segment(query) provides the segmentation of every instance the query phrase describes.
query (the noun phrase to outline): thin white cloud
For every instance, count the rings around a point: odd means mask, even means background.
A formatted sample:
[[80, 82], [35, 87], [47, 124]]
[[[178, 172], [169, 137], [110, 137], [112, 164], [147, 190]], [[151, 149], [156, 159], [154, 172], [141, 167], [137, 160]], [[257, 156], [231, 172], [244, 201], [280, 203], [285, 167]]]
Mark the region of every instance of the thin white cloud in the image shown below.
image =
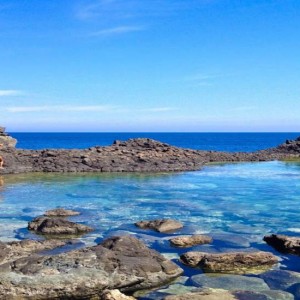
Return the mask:
[[194, 9], [200, 5], [209, 3], [213, 0], [192, 0], [188, 1], [184, 0], [174, 0], [172, 1], [164, 0], [93, 0], [88, 2], [85, 0], [77, 8], [76, 13], [76, 17], [82, 20], [98, 19], [101, 20], [119, 20], [150, 17], [161, 17], [168, 16], [179, 11]]
[[123, 34], [134, 32], [136, 32], [144, 30], [144, 27], [134, 26], [117, 26], [119, 27], [114, 27], [105, 29], [95, 32], [91, 33], [90, 36], [101, 37], [105, 37]]
[[15, 96], [19, 96], [23, 94], [24, 93], [18, 90], [0, 90], [0, 97], [6, 97]]
[[55, 106], [18, 106], [8, 107], [5, 109], [9, 112], [14, 113], [21, 113], [42, 112], [102, 112], [111, 111], [117, 108], [116, 107], [102, 105], [92, 106], [77, 106], [61, 105], [57, 105]]
[[177, 110], [177, 108], [173, 107], [153, 107], [155, 108], [141, 109], [142, 112], [167, 112]]
[[46, 105], [44, 106], [16, 106], [6, 107], [6, 111], [10, 113], [27, 113], [50, 112], [60, 112], [64, 113], [69, 112], [109, 112], [120, 113], [129, 112], [154, 113], [167, 112], [177, 110], [173, 107], [163, 107], [141, 108], [123, 108], [119, 106], [99, 105], [76, 106], [66, 105], [56, 105], [52, 106]]

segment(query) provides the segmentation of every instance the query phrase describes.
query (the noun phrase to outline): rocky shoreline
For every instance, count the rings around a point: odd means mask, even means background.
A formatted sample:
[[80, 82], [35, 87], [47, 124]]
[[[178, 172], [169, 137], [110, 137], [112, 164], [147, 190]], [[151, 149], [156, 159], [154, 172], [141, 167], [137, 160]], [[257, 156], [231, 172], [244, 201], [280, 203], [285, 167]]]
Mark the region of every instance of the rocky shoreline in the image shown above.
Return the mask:
[[[182, 275], [184, 271], [180, 266], [180, 262], [189, 267], [199, 271], [191, 277], [194, 288], [187, 293], [168, 293], [157, 298], [166, 300], [215, 299], [295, 299], [289, 291], [294, 288], [292, 283], [300, 281], [300, 276], [290, 271], [289, 276], [293, 278], [283, 290], [278, 290], [272, 286], [279, 280], [282, 270], [271, 270], [279, 263], [279, 258], [270, 252], [258, 251], [220, 253], [216, 254], [193, 251], [189, 251], [183, 254], [174, 262], [146, 246], [142, 241], [131, 235], [115, 236], [108, 238], [93, 246], [51, 254], [50, 250], [60, 249], [68, 244], [76, 243], [77, 233], [65, 231], [65, 223], [56, 222], [80, 213], [60, 208], [45, 212], [44, 217], [54, 220], [56, 231], [56, 237], [47, 231], [40, 232], [46, 239], [40, 241], [34, 240], [27, 240], [5, 243], [0, 242], [0, 298], [6, 300], [12, 300], [29, 299], [34, 300], [55, 299], [124, 300], [134, 300], [133, 295], [140, 296], [135, 292], [156, 289], [162, 286], [167, 285]], [[184, 225], [175, 220], [169, 219], [141, 221], [135, 225], [143, 230], [150, 231], [156, 230], [160, 234], [169, 234], [180, 229]], [[174, 238], [169, 239], [170, 244], [178, 248], [191, 248], [197, 244], [212, 243], [212, 238], [202, 235], [177, 236], [177, 243], [174, 244]], [[300, 238], [272, 235], [273, 242], [269, 244], [277, 250], [277, 241], [285, 241], [281, 244], [281, 252], [290, 252], [299, 256], [299, 252], [291, 251], [290, 239], [293, 243], [293, 247], [297, 247], [300, 243]], [[28, 229], [32, 231], [31, 224], [39, 217], [28, 223]], [[81, 224], [70, 222], [74, 228]], [[263, 238], [269, 243], [269, 237]], [[260, 277], [251, 277], [255, 274]], [[159, 231], [163, 225], [164, 230]], [[201, 270], [207, 274], [202, 275]]]
[[115, 141], [112, 146], [100, 147], [94, 147], [82, 150], [68, 150], [56, 149], [34, 150], [24, 150], [15, 148], [16, 140], [5, 133], [5, 129], [0, 126], [0, 142], [3, 146], [0, 149], [0, 155], [4, 161], [3, 169], [0, 169], [0, 174], [10, 174], [34, 172], [169, 172], [198, 170], [204, 165], [208, 163], [221, 162], [242, 162], [265, 161], [280, 160], [288, 158], [295, 159], [299, 159], [300, 155], [300, 138], [293, 141], [287, 141], [277, 147], [252, 153], [240, 152], [233, 153], [213, 151], [205, 151], [186, 149], [176, 147], [157, 141], [149, 139], [131, 139], [125, 142], [119, 141]]

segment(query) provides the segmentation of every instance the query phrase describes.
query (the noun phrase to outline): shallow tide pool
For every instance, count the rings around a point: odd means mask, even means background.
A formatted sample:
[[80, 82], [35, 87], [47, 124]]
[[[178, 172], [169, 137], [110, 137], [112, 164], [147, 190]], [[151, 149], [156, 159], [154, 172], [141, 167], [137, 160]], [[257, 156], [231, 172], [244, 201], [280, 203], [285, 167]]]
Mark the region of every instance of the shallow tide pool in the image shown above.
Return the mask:
[[[169, 235], [196, 234], [207, 234], [212, 236], [214, 240], [212, 244], [193, 247], [192, 250], [212, 252], [249, 251], [256, 249], [270, 251], [281, 257], [281, 263], [273, 268], [300, 272], [300, 258], [290, 255], [281, 255], [262, 241], [264, 235], [272, 233], [281, 233], [300, 237], [300, 164], [277, 162], [215, 165], [207, 166], [200, 171], [168, 174], [86, 174], [82, 175], [35, 174], [2, 176], [0, 182], [0, 241], [8, 241], [26, 238], [42, 238], [27, 231], [27, 222], [33, 218], [42, 214], [45, 210], [61, 207], [81, 211], [81, 215], [70, 219], [92, 226], [95, 231], [80, 238], [82, 245], [93, 245], [105, 238], [112, 235], [134, 234], [150, 246], [178, 263], [178, 255], [192, 249], [178, 249], [170, 246], [168, 241]], [[182, 230], [168, 235], [138, 229], [132, 224], [137, 221], [157, 218], [172, 218], [182, 221], [185, 226]], [[191, 280], [191, 276], [201, 274], [201, 270], [184, 267], [185, 274], [175, 283], [143, 296], [148, 299], [159, 299], [166, 294], [181, 293], [191, 290], [197, 285], [197, 281]], [[215, 287], [213, 282], [208, 281], [207, 286]], [[287, 290], [279, 285], [276, 289]], [[275, 288], [267, 281], [268, 287]], [[220, 286], [227, 289], [229, 286]], [[284, 271], [280, 276], [284, 277]], [[279, 299], [277, 295], [274, 299]]]

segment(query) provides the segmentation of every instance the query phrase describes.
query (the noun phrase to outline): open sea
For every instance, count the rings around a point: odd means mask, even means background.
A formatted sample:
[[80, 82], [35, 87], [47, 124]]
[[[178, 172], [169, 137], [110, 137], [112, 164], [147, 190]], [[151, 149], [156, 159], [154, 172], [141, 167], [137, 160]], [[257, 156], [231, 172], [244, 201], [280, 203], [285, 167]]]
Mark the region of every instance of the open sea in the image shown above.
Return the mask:
[[[149, 174], [39, 174], [9, 175], [0, 177], [0, 241], [9, 241], [27, 238], [40, 239], [41, 237], [27, 231], [27, 222], [47, 210], [59, 207], [78, 210], [83, 214], [70, 219], [91, 226], [96, 230], [79, 238], [80, 245], [94, 245], [109, 236], [131, 234], [144, 241], [148, 246], [157, 250], [184, 268], [185, 273], [178, 281], [142, 295], [140, 299], [160, 299], [169, 294], [179, 294], [201, 287], [222, 288], [228, 290], [251, 290], [260, 294], [250, 299], [276, 300], [300, 299], [297, 295], [300, 285], [300, 257], [279, 253], [262, 241], [263, 236], [273, 233], [279, 233], [294, 236], [300, 236], [300, 164], [295, 162], [275, 162], [222, 164], [205, 166], [202, 170], [190, 172]], [[25, 133], [12, 133], [18, 140], [18, 147], [26, 149], [59, 148], [83, 148], [99, 145], [109, 145], [116, 139], [122, 140], [139, 137], [148, 137], [177, 146], [195, 149], [230, 151], [253, 151], [276, 146], [286, 140], [298, 137], [300, 133]], [[280, 263], [274, 266], [271, 272], [229, 278], [223, 275], [213, 276], [203, 274], [202, 270], [182, 266], [178, 259], [179, 255], [190, 250], [215, 253], [262, 250], [271, 252], [280, 257]], [[141, 219], [172, 218], [182, 221], [185, 225], [182, 230], [171, 234], [162, 234], [137, 228], [132, 224]], [[183, 234], [205, 234], [213, 237], [212, 244], [185, 249], [171, 247], [168, 241], [168, 237]]]

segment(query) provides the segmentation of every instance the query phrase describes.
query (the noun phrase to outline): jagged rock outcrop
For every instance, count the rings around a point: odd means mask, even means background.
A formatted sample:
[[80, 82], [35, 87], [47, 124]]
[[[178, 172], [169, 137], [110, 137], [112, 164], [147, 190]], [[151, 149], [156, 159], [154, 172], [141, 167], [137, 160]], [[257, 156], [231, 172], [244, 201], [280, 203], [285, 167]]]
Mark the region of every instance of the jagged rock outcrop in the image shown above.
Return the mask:
[[111, 290], [118, 289], [124, 292], [128, 292], [160, 286], [181, 275], [183, 270], [173, 263], [155, 251], [150, 249], [136, 238], [129, 236], [113, 237], [94, 247], [89, 247], [56, 255], [33, 255], [23, 258], [14, 260], [0, 266], [0, 298], [16, 300], [19, 299], [29, 299], [33, 300], [46, 299], [101, 299], [104, 290]]
[[263, 239], [265, 242], [280, 252], [287, 253], [295, 254], [296, 255], [300, 255], [300, 237], [291, 237], [283, 235], [271, 234], [273, 235], [265, 236]]
[[94, 147], [82, 150], [77, 149], [71, 150], [54, 149], [36, 150], [23, 150], [14, 148], [15, 140], [8, 136], [3, 132], [2, 134], [6, 140], [5, 144], [10, 146], [0, 149], [0, 155], [4, 160], [4, 169], [0, 169], [0, 174], [34, 172], [162, 172], [185, 171], [199, 170], [205, 164], [211, 162], [229, 162], [252, 161], [266, 161], [282, 159], [287, 157], [300, 158], [300, 144], [299, 139], [293, 141], [289, 141], [275, 148], [249, 153], [240, 152], [235, 153], [212, 151], [205, 151], [185, 149], [172, 146], [168, 144], [145, 138], [137, 139], [131, 139], [125, 142], [119, 141], [115, 141], [113, 145], [104, 147]]
[[271, 267], [278, 262], [278, 258], [271, 253], [267, 252], [257, 251], [259, 252], [240, 252], [226, 253], [214, 254], [199, 252], [188, 252], [180, 256], [180, 260], [185, 264], [192, 267], [200, 267], [204, 272], [225, 273], [239, 274], [254, 273], [261, 273], [265, 271]]

